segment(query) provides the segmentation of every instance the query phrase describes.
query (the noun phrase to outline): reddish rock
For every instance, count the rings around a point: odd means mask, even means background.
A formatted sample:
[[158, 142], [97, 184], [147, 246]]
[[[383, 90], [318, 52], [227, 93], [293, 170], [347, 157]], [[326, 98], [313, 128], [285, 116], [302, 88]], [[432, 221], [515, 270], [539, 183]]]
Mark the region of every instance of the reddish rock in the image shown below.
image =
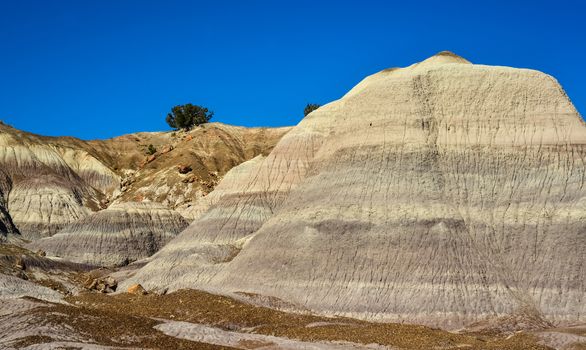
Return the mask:
[[134, 284], [127, 289], [127, 293], [137, 295], [145, 295], [149, 293], [139, 284]]
[[115, 292], [119, 282], [110, 276], [105, 276], [107, 277], [103, 277], [92, 279], [87, 280], [85, 284], [85, 288], [103, 293], [110, 293]]
[[192, 171], [192, 168], [188, 165], [179, 165], [178, 168], [179, 173], [182, 174], [186, 174]]
[[171, 145], [168, 145], [164, 147], [160, 152], [160, 154], [164, 154], [168, 153], [174, 149], [175, 148]]

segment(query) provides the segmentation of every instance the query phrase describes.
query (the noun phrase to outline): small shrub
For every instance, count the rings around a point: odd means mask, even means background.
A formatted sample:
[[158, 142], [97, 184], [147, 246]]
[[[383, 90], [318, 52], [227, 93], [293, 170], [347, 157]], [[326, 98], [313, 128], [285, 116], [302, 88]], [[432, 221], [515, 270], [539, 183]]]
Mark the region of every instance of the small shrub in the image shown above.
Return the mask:
[[151, 144], [149, 144], [147, 148], [147, 153], [148, 155], [152, 155], [156, 153], [157, 151], [155, 147]]
[[321, 107], [321, 105], [317, 104], [312, 104], [310, 103], [309, 105], [308, 103], [304, 109], [304, 117], [311, 113], [313, 111]]

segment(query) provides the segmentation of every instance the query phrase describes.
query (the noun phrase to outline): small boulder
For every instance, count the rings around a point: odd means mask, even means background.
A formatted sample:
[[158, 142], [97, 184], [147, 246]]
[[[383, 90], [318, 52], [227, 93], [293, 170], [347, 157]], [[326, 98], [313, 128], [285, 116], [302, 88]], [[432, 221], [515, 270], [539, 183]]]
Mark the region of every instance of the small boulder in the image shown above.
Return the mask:
[[140, 295], [144, 295], [148, 294], [146, 290], [139, 284], [133, 284], [135, 285], [131, 285], [127, 290], [127, 291], [129, 294]]
[[108, 276], [103, 279], [105, 285], [109, 288], [115, 291], [117, 287], [117, 280], [110, 276]]
[[14, 265], [17, 269], [24, 270], [26, 269], [26, 266], [23, 258], [22, 257], [18, 257], [15, 262]]
[[30, 279], [28, 277], [24, 271], [17, 271], [13, 274], [16, 278], [17, 277], [21, 279], [26, 280]]
[[41, 256], [39, 257], [44, 257], [46, 256], [46, 252], [43, 250], [40, 249], [36, 251], [36, 255]]
[[102, 293], [111, 293], [116, 291], [117, 287], [117, 281], [110, 276], [101, 278], [96, 278], [90, 281], [87, 281], [85, 285], [87, 289], [92, 290], [98, 291]]
[[86, 281], [86, 283], [85, 285], [86, 289], [92, 290], [96, 289], [98, 282], [97, 278], [92, 280]]
[[178, 168], [179, 173], [182, 174], [186, 174], [192, 171], [192, 168], [188, 165], [179, 165]]
[[192, 183], [196, 181], [197, 179], [195, 175], [191, 174], [190, 175], [186, 177], [183, 179], [182, 180], [183, 183]]
[[164, 147], [160, 152], [161, 154], [165, 154], [173, 150], [175, 148], [171, 145], [168, 145]]

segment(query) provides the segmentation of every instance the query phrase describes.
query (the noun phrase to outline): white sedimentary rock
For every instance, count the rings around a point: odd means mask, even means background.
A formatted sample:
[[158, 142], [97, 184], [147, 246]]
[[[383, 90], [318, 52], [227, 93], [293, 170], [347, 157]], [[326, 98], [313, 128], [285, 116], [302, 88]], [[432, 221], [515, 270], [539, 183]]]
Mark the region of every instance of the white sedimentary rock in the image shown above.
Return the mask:
[[12, 129], [1, 125], [0, 132], [0, 169], [7, 179], [5, 188], [2, 193], [5, 208], [12, 218], [12, 220], [24, 238], [33, 239], [51, 235], [64, 226], [88, 214], [92, 209], [96, 210], [103, 195], [84, 181], [80, 176], [71, 169], [56, 148], [46, 141]]
[[185, 217], [193, 221], [197, 219], [202, 215], [207, 212], [210, 207], [226, 196], [240, 193], [248, 191], [248, 188], [250, 180], [248, 177], [256, 172], [256, 168], [262, 163], [265, 157], [260, 155], [231, 169], [224, 177], [222, 182], [207, 196], [200, 198], [195, 205], [186, 206], [182, 206], [176, 209], [179, 212]]
[[[586, 234], [586, 192], [585, 183], [586, 126], [555, 78], [533, 70], [476, 65], [450, 53], [442, 53], [407, 68], [386, 70], [366, 78], [341, 99], [315, 110], [284, 137], [267, 157], [248, 169], [238, 180], [240, 190], [220, 194], [198, 220], [163, 249], [129, 283], [141, 283], [144, 287], [201, 288], [227, 293], [241, 291], [273, 296], [325, 314], [338, 314], [376, 320], [405, 321], [454, 328], [491, 316], [498, 316], [529, 309], [556, 323], [581, 322], [586, 321]], [[218, 188], [233, 188], [223, 182]]]
[[[46, 300], [52, 302], [60, 302], [62, 295], [58, 292], [51, 289], [32, 282], [21, 279], [17, 277], [6, 275], [0, 273], [0, 307], [9, 299], [13, 299], [25, 297], [25, 296], [32, 297], [42, 300]], [[0, 310], [5, 311], [3, 306]], [[1, 312], [0, 311], [0, 316], [3, 316]]]
[[157, 203], [127, 203], [111, 205], [108, 209], [97, 212], [83, 218], [67, 226], [51, 237], [35, 241], [29, 245], [30, 250], [42, 249], [49, 255], [63, 258], [70, 261], [95, 265], [108, 266], [123, 265], [152, 255], [187, 226], [187, 222], [180, 214]]

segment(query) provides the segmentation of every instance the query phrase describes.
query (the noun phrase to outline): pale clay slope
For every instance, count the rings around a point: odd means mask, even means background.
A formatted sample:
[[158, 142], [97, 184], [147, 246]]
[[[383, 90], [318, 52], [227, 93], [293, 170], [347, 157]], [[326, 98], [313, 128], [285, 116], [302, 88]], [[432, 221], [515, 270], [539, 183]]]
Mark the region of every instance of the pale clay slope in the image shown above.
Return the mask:
[[382, 71], [365, 79], [341, 99], [315, 110], [281, 140], [267, 158], [244, 164], [236, 187], [226, 182], [235, 180], [227, 176], [218, 188], [227, 188], [201, 217], [154, 256], [128, 283], [141, 282], [146, 288], [199, 288], [226, 293], [241, 291], [269, 295], [324, 314], [336, 314], [368, 319], [428, 324], [453, 329], [489, 317], [521, 312], [536, 313], [557, 324], [586, 321], [585, 253], [586, 249], [586, 201], [585, 176], [586, 126], [558, 83], [550, 76], [533, 70], [474, 65], [452, 54], [443, 53], [407, 68]]
[[60, 153], [60, 149], [53, 145], [45, 145], [34, 139], [30, 139], [11, 132], [9, 128], [2, 126], [0, 134], [0, 169], [7, 178], [2, 195], [5, 206], [12, 220], [24, 238], [33, 239], [53, 234], [63, 226], [88, 214], [93, 209], [97, 209], [103, 196], [99, 191], [89, 185], [76, 173], [69, 166], [64, 157]]
[[25, 297], [31, 297], [52, 302], [60, 302], [62, 295], [58, 292], [51, 289], [29, 281], [13, 276], [2, 274], [0, 274], [0, 307], [0, 317], [4, 316], [2, 311], [9, 311], [7, 307], [3, 304], [9, 304], [9, 300]]
[[115, 204], [106, 209], [87, 216], [67, 226], [53, 236], [32, 242], [27, 247], [32, 250], [42, 249], [50, 256], [55, 256], [74, 262], [102, 266], [117, 266], [122, 265], [151, 256], [173, 238], [188, 225], [187, 221], [178, 213], [158, 203], [131, 203]]

